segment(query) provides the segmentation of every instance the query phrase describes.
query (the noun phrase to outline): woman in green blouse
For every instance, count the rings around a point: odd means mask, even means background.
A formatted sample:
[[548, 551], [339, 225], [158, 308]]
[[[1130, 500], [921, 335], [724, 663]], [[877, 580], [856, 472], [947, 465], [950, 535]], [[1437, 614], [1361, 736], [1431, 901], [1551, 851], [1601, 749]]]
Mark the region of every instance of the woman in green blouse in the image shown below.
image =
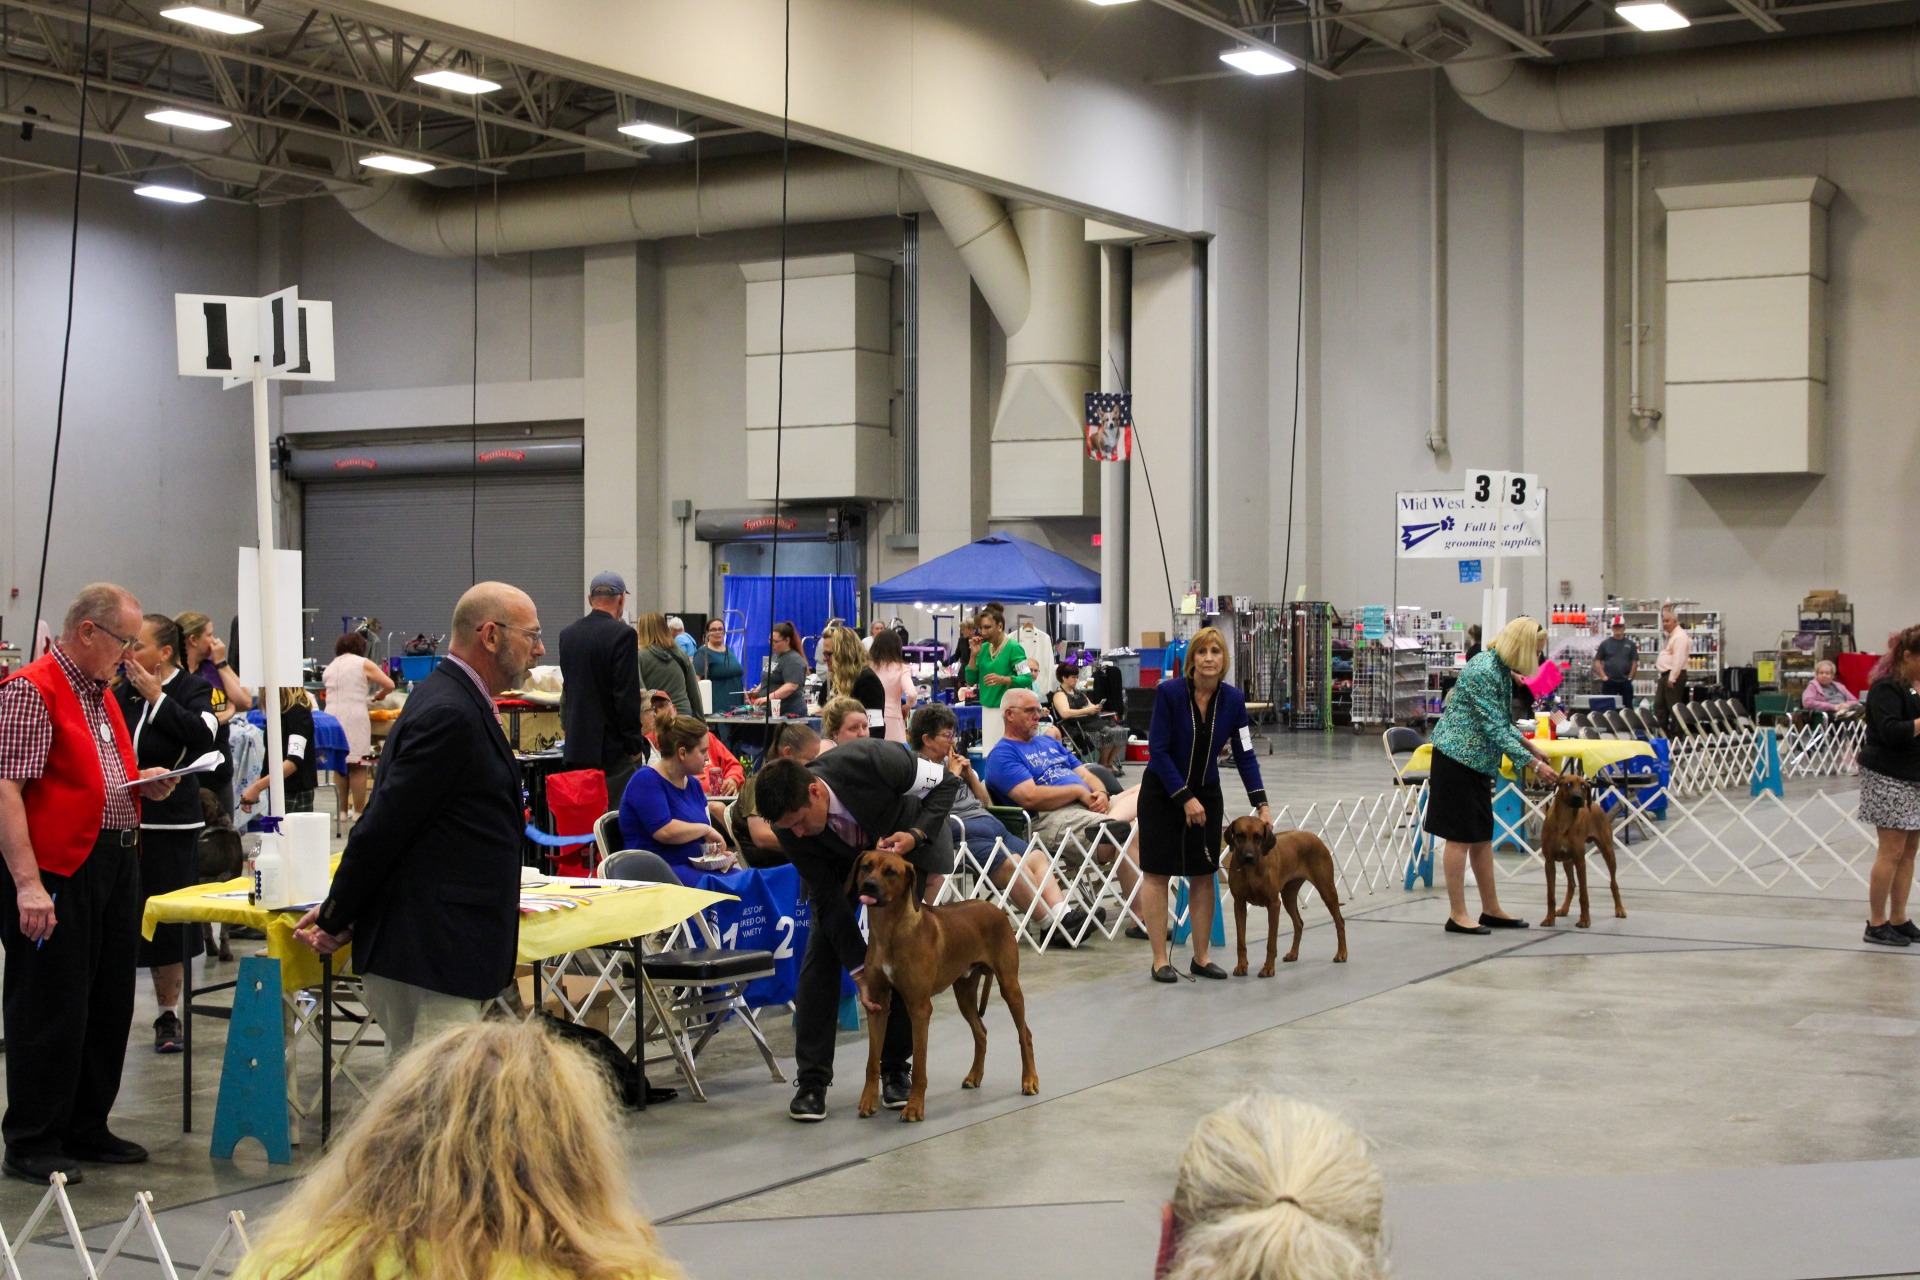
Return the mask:
[[1003, 615], [990, 606], [981, 611], [976, 620], [981, 639], [965, 675], [976, 686], [978, 700], [982, 710], [982, 749], [989, 752], [1004, 734], [1004, 723], [1000, 709], [1002, 699], [1009, 688], [1033, 688], [1035, 673], [1024, 648], [1007, 636]]
[[[1527, 928], [1527, 922], [1505, 914], [1498, 903], [1493, 854], [1492, 790], [1504, 756], [1517, 764], [1531, 756], [1536, 774], [1543, 782], [1558, 783], [1559, 776], [1543, 752], [1516, 730], [1511, 711], [1514, 685], [1537, 672], [1546, 640], [1544, 628], [1524, 615], [1506, 624], [1489, 647], [1469, 660], [1452, 691], [1432, 737], [1433, 754], [1423, 829], [1445, 843], [1442, 863], [1451, 907], [1446, 932], [1489, 935], [1496, 928]], [[1463, 876], [1470, 860], [1482, 909], [1477, 923], [1467, 914]]]

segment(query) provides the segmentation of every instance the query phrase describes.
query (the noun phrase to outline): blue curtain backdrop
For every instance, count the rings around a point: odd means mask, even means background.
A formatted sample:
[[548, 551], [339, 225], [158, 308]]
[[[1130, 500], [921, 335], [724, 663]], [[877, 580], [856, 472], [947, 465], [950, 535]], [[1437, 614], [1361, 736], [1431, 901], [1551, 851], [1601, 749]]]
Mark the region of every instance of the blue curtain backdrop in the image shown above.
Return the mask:
[[[791, 621], [802, 637], [817, 636], [827, 619], [836, 617], [851, 621], [855, 618], [857, 592], [856, 579], [851, 575], [781, 575], [775, 594], [773, 578], [765, 576], [730, 575], [725, 579], [724, 608], [745, 614], [745, 635], [739, 656], [743, 666], [746, 687], [750, 689], [760, 683], [769, 651], [768, 637], [775, 621]], [[809, 666], [813, 665], [813, 653], [808, 649]]]

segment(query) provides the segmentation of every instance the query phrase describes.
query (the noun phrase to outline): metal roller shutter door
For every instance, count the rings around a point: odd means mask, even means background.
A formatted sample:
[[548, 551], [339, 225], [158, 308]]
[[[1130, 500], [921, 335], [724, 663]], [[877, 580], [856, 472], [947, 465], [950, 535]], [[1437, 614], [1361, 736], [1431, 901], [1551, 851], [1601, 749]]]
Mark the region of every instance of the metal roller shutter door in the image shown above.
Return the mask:
[[343, 616], [375, 616], [398, 645], [418, 633], [444, 634], [459, 595], [476, 580], [498, 579], [522, 588], [533, 598], [549, 638], [584, 611], [582, 478], [578, 473], [480, 477], [477, 483], [465, 474], [307, 483], [304, 492], [304, 587], [306, 607], [318, 610], [311, 625], [313, 657], [328, 661]]

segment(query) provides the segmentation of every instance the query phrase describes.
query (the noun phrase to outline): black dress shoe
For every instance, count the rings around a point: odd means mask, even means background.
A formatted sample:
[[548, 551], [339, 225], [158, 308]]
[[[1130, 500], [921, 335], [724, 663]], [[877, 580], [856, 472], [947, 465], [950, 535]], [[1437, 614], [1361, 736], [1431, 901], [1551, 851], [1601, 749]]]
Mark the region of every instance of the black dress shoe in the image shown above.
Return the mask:
[[1482, 935], [1491, 934], [1492, 929], [1484, 925], [1470, 926], [1461, 926], [1450, 918], [1446, 922], [1444, 928], [1446, 932], [1459, 934]]
[[1479, 924], [1490, 929], [1525, 929], [1530, 927], [1530, 923], [1526, 920], [1517, 918], [1505, 918], [1491, 915], [1483, 912], [1479, 917]]
[[1147, 931], [1142, 927], [1137, 925], [1129, 925], [1124, 932], [1124, 936], [1130, 939], [1147, 941], [1148, 937]]
[[1208, 962], [1204, 964], [1195, 961], [1190, 963], [1189, 970], [1196, 977], [1225, 980], [1229, 974], [1216, 963]]
[[64, 1173], [68, 1185], [77, 1185], [84, 1181], [84, 1175], [78, 1163], [72, 1158], [62, 1155], [17, 1155], [8, 1151], [1, 1166], [6, 1176], [45, 1187], [54, 1173]]
[[137, 1143], [117, 1137], [109, 1132], [102, 1131], [99, 1135], [85, 1139], [70, 1139], [63, 1144], [66, 1154], [73, 1159], [91, 1163], [127, 1165], [145, 1163], [150, 1158], [147, 1149]]
[[814, 1086], [801, 1086], [796, 1089], [794, 1097], [789, 1107], [789, 1115], [792, 1120], [803, 1122], [819, 1122], [826, 1118], [825, 1089]]
[[882, 1072], [881, 1091], [882, 1106], [890, 1110], [900, 1110], [905, 1108], [910, 1098], [912, 1083], [911, 1068]]
[[1175, 983], [1179, 980], [1177, 972], [1171, 964], [1166, 964], [1150, 970], [1150, 976], [1155, 982], [1168, 984]]

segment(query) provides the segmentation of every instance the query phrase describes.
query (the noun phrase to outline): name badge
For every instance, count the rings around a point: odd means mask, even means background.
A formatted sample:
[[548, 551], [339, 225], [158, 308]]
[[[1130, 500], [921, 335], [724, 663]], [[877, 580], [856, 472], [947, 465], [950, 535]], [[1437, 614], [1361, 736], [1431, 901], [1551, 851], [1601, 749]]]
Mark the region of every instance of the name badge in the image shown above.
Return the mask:
[[1243, 750], [1249, 752], [1253, 751], [1253, 737], [1249, 726], [1242, 726], [1239, 731], [1240, 742]]

